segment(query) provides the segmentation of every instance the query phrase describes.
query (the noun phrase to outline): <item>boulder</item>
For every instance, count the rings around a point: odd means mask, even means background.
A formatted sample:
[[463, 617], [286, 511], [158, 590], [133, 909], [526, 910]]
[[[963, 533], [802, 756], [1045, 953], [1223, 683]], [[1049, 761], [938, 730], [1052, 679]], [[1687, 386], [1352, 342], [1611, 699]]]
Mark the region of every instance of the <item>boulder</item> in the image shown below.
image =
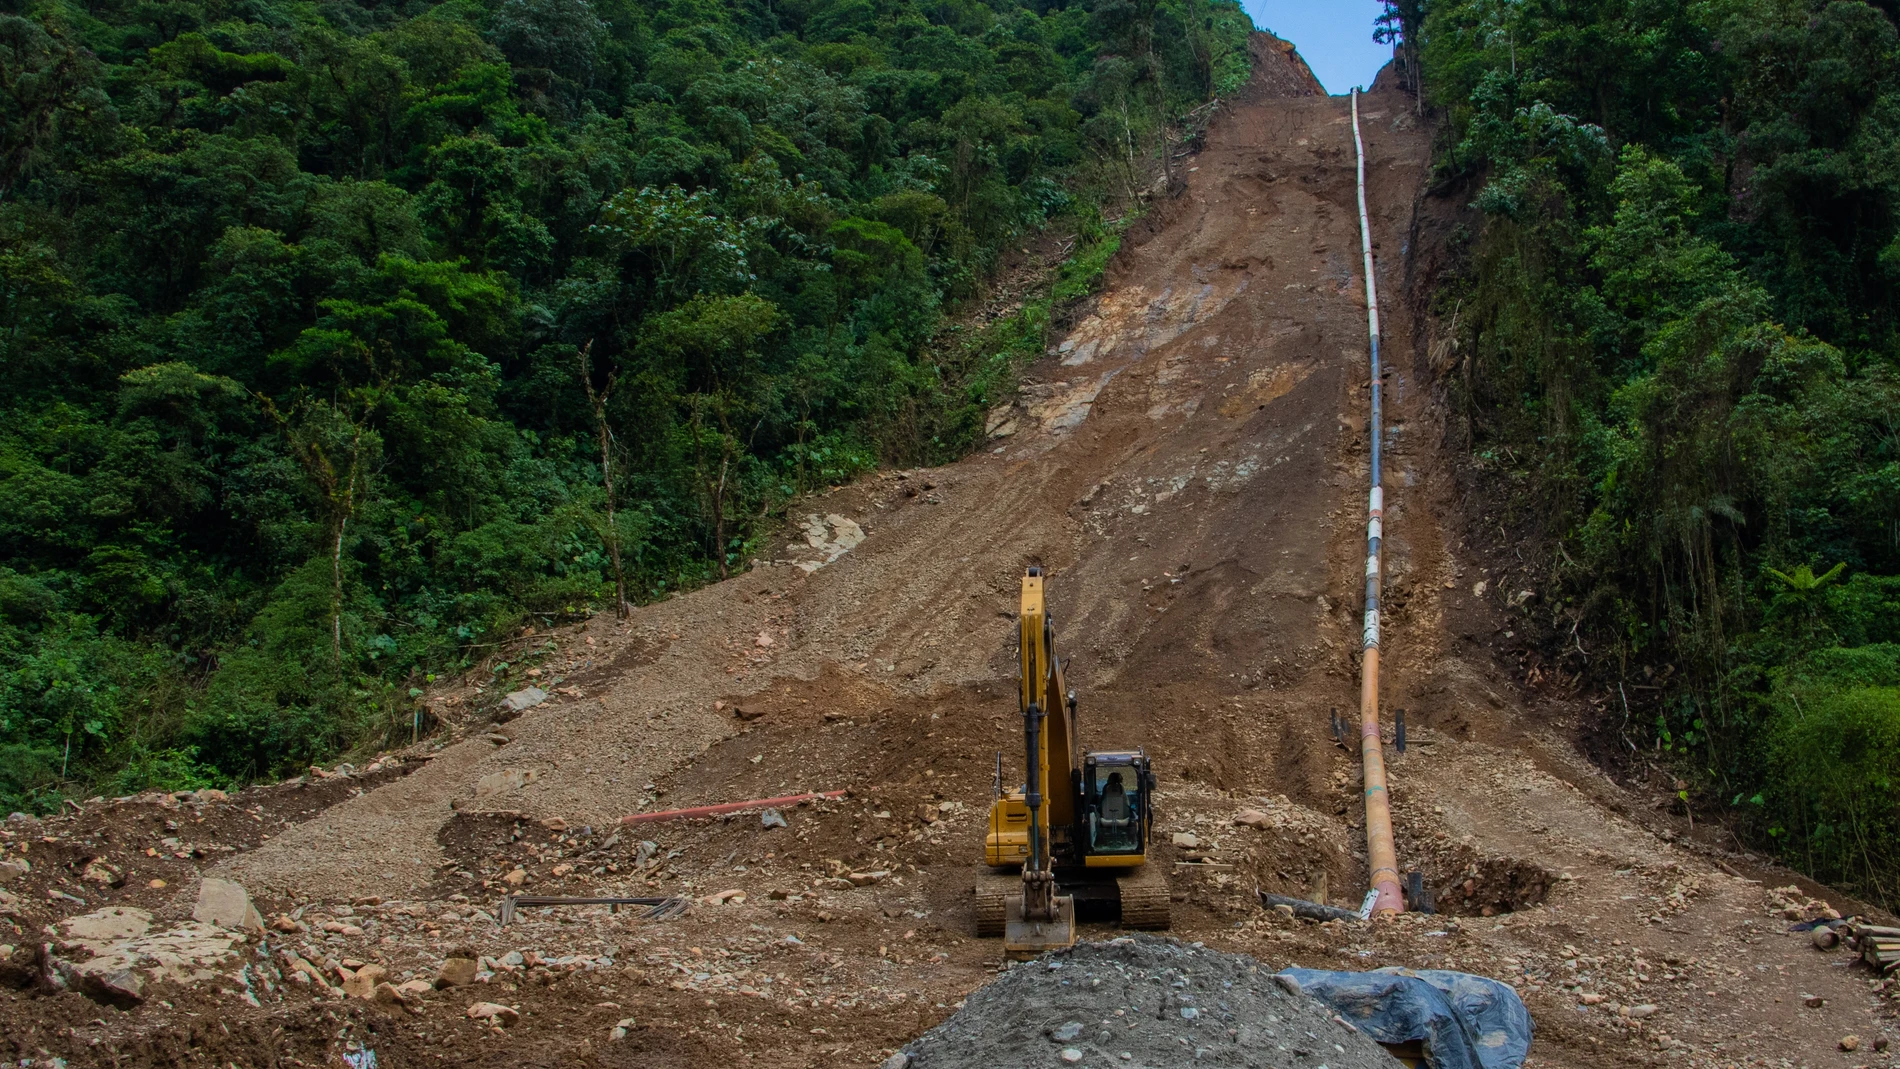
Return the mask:
[[521, 690], [510, 693], [503, 698], [500, 704], [502, 709], [509, 714], [517, 715], [546, 701], [550, 695], [539, 687], [530, 686]]
[[27, 875], [31, 870], [31, 865], [26, 859], [22, 858], [5, 857], [0, 859], [0, 885], [4, 885]]
[[192, 916], [197, 921], [236, 931], [264, 932], [264, 922], [242, 885], [229, 880], [207, 877], [202, 879]]
[[412, 997], [399, 988], [386, 982], [379, 982], [375, 986], [370, 997], [372, 1001], [382, 1005], [395, 1006], [415, 1012], [419, 1012], [413, 1001]]
[[347, 997], [357, 998], [366, 1000], [372, 998], [377, 985], [382, 983], [388, 972], [383, 966], [370, 963], [343, 978], [342, 989]]
[[113, 941], [132, 939], [145, 935], [152, 926], [152, 914], [142, 909], [115, 906], [105, 908], [60, 922], [59, 927], [63, 935], [69, 940], [97, 953]]
[[96, 1001], [128, 1009], [144, 1001], [143, 983], [132, 967], [117, 961], [107, 962], [63, 963], [67, 985]]
[[62, 922], [61, 931], [66, 940], [46, 962], [46, 972], [55, 984], [80, 992], [100, 1002], [126, 1007], [142, 1000], [145, 983], [161, 981], [191, 986], [207, 981], [234, 982], [241, 988], [243, 937], [221, 928], [195, 920], [154, 931], [150, 913], [125, 907], [110, 907]]
[[124, 885], [125, 877], [119, 870], [102, 859], [94, 859], [84, 867], [81, 877], [82, 881], [108, 888], [117, 888]]
[[436, 988], [447, 988], [457, 986], [465, 986], [475, 983], [480, 970], [478, 959], [471, 956], [454, 955], [447, 958], [438, 971], [434, 984]]
[[1260, 810], [1250, 808], [1239, 811], [1232, 820], [1235, 825], [1259, 829], [1265, 829], [1272, 827], [1272, 819], [1268, 814]]
[[510, 1007], [496, 1003], [483, 1001], [471, 1004], [465, 1012], [469, 1019], [487, 1020], [501, 1027], [509, 1027], [519, 1021], [520, 1015], [518, 1011]]

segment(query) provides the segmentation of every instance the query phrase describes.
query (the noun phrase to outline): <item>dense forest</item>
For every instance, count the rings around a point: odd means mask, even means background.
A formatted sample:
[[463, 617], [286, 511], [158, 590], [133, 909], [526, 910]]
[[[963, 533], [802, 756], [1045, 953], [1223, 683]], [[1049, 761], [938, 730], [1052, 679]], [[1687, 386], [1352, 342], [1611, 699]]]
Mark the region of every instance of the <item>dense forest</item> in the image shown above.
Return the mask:
[[1460, 277], [1434, 295], [1433, 309], [1454, 344], [1452, 384], [1497, 514], [1485, 525], [1532, 533], [1545, 558], [1538, 598], [1526, 604], [1570, 669], [1611, 684], [1605, 715], [1626, 761], [1672, 772], [1685, 804], [1722, 809], [1791, 864], [1891, 906], [1900, 904], [1900, 359], [1900, 39], [1893, 0], [1392, 0], [1385, 25], [1442, 124], [1436, 183], [1475, 219], [1455, 233]]
[[[477, 665], [521, 626], [654, 598], [740, 568], [789, 498], [886, 462], [942, 461], [968, 449], [1021, 359], [1040, 352], [1052, 302], [1085, 290], [1116, 246], [1116, 224], [1165, 161], [1180, 118], [1247, 79], [1249, 22], [1232, 0], [207, 0], [0, 0], [0, 549], [0, 804], [45, 808], [73, 795], [242, 781], [400, 735], [432, 673]], [[1073, 258], [1016, 312], [986, 325], [966, 314], [1013, 243], [1050, 226], [1075, 239]]]

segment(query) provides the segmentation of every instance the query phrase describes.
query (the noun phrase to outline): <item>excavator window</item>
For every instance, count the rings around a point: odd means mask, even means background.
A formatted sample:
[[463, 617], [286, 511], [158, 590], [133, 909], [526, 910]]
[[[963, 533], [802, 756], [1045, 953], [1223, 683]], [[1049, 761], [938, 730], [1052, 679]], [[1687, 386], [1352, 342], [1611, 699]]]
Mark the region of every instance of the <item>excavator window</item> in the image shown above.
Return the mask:
[[1088, 817], [1091, 853], [1104, 854], [1140, 852], [1142, 843], [1140, 791], [1142, 786], [1133, 766], [1108, 765], [1092, 767], [1093, 780]]

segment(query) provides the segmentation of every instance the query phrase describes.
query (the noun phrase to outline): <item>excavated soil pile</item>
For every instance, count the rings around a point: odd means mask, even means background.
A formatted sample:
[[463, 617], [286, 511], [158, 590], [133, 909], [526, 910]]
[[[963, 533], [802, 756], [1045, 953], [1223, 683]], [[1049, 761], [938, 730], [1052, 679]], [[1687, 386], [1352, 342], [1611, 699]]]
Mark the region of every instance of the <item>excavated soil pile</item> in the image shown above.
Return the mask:
[[1394, 1069], [1399, 1063], [1364, 1034], [1341, 1022], [1321, 1002], [1282, 986], [1258, 960], [1146, 935], [1078, 945], [1072, 950], [1016, 966], [968, 998], [961, 1010], [892, 1059], [915, 1069], [1010, 1069], [1033, 1066], [1177, 1066], [1186, 1064], [1287, 1069]]

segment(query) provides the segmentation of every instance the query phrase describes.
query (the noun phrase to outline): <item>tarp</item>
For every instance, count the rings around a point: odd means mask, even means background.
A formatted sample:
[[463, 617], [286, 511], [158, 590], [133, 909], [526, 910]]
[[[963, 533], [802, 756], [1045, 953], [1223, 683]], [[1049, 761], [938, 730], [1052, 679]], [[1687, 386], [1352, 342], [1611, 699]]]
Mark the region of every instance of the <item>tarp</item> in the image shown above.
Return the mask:
[[1453, 971], [1387, 968], [1369, 972], [1336, 972], [1294, 968], [1281, 973], [1377, 1042], [1394, 1045], [1421, 1040], [1430, 1069], [1519, 1069], [1528, 1053], [1535, 1030], [1522, 1000], [1510, 986], [1492, 979]]

